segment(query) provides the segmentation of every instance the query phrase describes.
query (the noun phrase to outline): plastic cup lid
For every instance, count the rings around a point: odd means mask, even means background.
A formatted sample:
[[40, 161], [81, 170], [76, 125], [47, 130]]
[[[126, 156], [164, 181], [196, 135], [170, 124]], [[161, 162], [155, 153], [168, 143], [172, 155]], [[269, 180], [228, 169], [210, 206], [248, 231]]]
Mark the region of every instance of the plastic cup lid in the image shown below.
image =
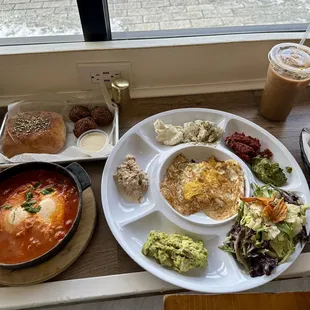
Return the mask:
[[310, 77], [310, 48], [306, 46], [293, 43], [281, 43], [274, 46], [271, 50], [268, 55], [270, 62], [277, 65], [281, 68], [290, 72], [297, 74], [302, 77]]

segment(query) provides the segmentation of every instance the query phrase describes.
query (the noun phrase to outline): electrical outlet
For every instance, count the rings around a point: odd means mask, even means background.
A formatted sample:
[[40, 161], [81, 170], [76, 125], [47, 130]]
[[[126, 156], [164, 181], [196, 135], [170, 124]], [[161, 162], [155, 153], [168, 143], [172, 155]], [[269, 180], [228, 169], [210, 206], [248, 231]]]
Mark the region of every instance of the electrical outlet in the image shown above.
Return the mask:
[[111, 83], [114, 78], [118, 78], [121, 77], [121, 73], [118, 71], [110, 71], [105, 72], [91, 72], [91, 78], [92, 84], [100, 84], [100, 79], [102, 78], [105, 83]]
[[127, 80], [131, 83], [131, 64], [128, 62], [120, 62], [118, 63], [89, 63], [77, 64], [77, 67], [80, 85], [82, 90], [89, 90], [97, 88], [100, 83], [101, 78], [105, 83], [108, 88], [112, 87], [111, 86], [111, 82], [114, 78], [121, 77]]

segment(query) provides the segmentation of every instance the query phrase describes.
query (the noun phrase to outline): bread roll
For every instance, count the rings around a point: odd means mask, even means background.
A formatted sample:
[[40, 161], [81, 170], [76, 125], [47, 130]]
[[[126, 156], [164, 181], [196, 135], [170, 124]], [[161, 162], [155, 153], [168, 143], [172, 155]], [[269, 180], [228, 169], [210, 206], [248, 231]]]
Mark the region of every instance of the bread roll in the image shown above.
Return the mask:
[[24, 153], [42, 153], [53, 154], [59, 152], [64, 146], [66, 139], [66, 127], [63, 119], [61, 115], [55, 112], [39, 111], [34, 111], [32, 112], [26, 112], [17, 114], [9, 118], [7, 122], [2, 140], [2, 151], [4, 155], [10, 158], [16, 155]]

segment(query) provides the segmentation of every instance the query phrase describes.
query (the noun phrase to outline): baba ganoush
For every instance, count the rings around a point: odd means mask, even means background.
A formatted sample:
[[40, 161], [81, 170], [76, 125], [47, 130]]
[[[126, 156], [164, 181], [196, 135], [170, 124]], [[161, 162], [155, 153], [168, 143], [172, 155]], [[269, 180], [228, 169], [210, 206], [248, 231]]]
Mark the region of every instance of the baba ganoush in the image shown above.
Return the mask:
[[148, 189], [149, 183], [147, 175], [137, 164], [135, 156], [128, 154], [125, 159], [123, 163], [118, 167], [117, 166], [117, 171], [114, 177], [115, 182], [129, 200], [135, 201], [140, 203], [144, 194]]
[[222, 220], [230, 217], [237, 213], [238, 203], [239, 197], [243, 196], [245, 191], [244, 178], [244, 174], [238, 162], [234, 160], [218, 161], [213, 157], [206, 161], [199, 163], [192, 162], [181, 153], [173, 161], [167, 170], [164, 178], [160, 185], [161, 192], [166, 199], [176, 211], [184, 215], [190, 215], [202, 211], [211, 218], [218, 220]]
[[154, 128], [157, 135], [156, 140], [166, 145], [172, 146], [176, 145], [180, 143], [197, 142], [204, 143], [213, 143], [218, 141], [221, 137], [223, 133], [223, 130], [215, 124], [209, 121], [196, 120], [192, 122], [188, 122], [181, 126], [175, 126], [170, 124], [166, 124], [162, 121], [158, 119], [154, 124]]

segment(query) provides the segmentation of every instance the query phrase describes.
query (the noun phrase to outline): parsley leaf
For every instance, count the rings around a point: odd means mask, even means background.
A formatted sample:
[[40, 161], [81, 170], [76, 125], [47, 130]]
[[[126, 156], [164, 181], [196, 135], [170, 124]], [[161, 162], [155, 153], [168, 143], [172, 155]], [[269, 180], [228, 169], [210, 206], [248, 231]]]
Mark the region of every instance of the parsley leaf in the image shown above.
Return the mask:
[[37, 182], [32, 186], [34, 190], [35, 189], [36, 189], [42, 185], [42, 182], [39, 181]]
[[33, 193], [29, 191], [29, 192], [26, 193], [26, 201], [29, 201], [32, 197], [33, 199]]
[[52, 193], [55, 192], [55, 189], [51, 187], [47, 187], [42, 190], [41, 189], [41, 193], [44, 195], [47, 195]]
[[8, 204], [1, 206], [0, 209], [4, 209], [7, 210], [12, 208], [12, 206]]
[[40, 211], [41, 210], [41, 206], [39, 205], [35, 208], [34, 208], [31, 206], [24, 207], [24, 210], [30, 213], [36, 213]]
[[32, 200], [34, 201], [27, 201], [22, 204], [21, 203], [21, 207], [26, 208], [31, 207], [36, 204], [36, 200]]

